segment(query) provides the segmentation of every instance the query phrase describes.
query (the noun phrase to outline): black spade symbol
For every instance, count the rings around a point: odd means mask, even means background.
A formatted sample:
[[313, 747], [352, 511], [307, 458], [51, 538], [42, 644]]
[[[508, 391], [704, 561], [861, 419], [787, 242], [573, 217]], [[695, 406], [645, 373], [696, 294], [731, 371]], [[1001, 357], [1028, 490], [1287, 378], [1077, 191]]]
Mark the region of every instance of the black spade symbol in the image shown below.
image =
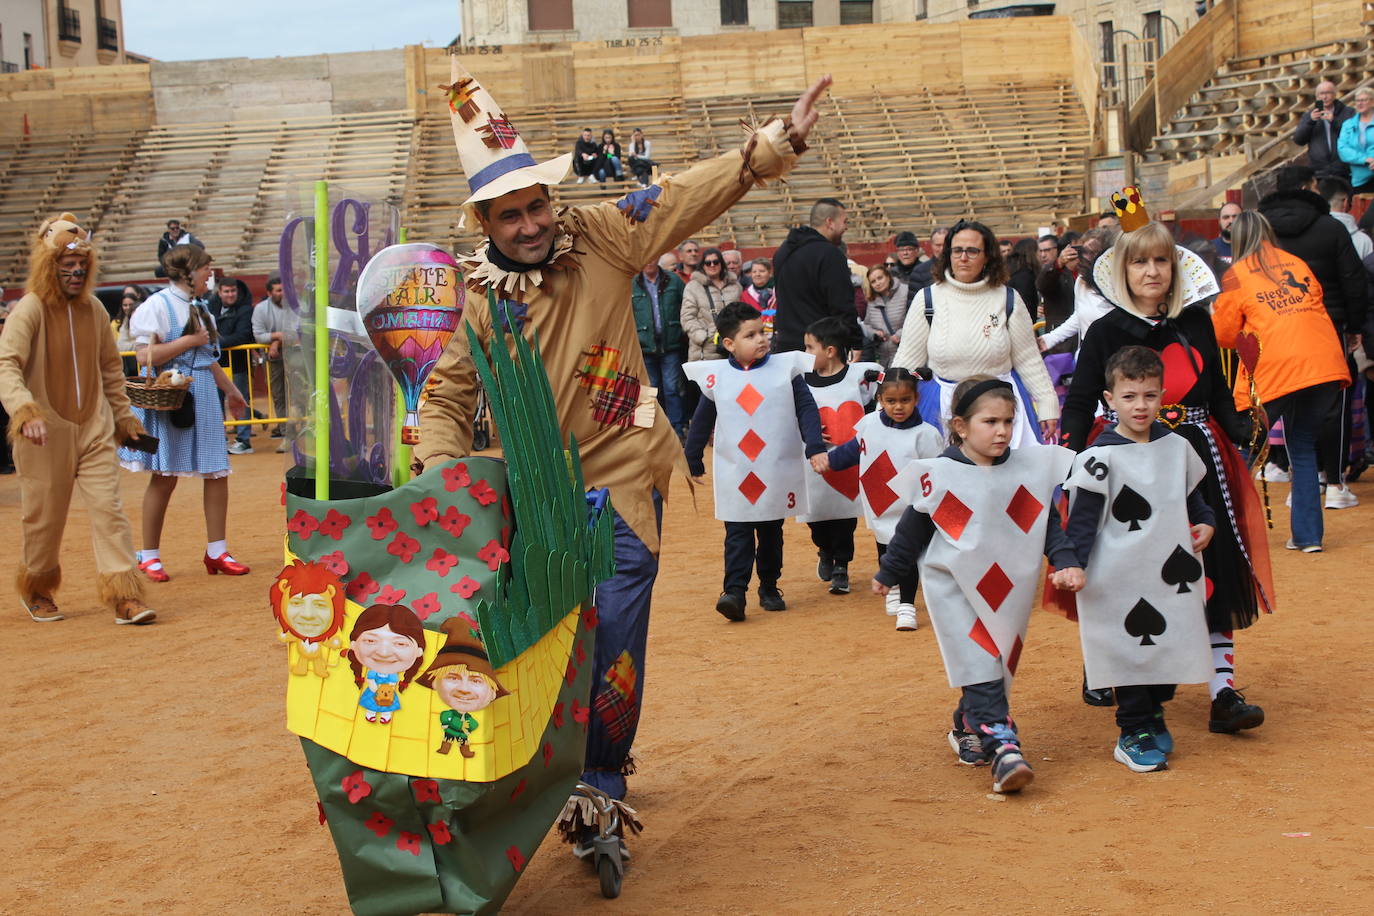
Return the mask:
[[1149, 502], [1140, 494], [1129, 486], [1124, 486], [1112, 504], [1112, 515], [1117, 521], [1128, 524], [1128, 531], [1136, 531], [1141, 529], [1141, 522], [1151, 517], [1152, 513], [1152, 508]]
[[1142, 598], [1125, 617], [1124, 626], [1127, 633], [1133, 637], [1139, 637], [1141, 646], [1156, 645], [1151, 637], [1162, 635], [1167, 627], [1167, 621], [1159, 611]]
[[1179, 594], [1190, 592], [1189, 584], [1197, 582], [1202, 576], [1202, 564], [1191, 551], [1178, 545], [1161, 568], [1161, 576], [1164, 582], [1170, 585], [1177, 585]]

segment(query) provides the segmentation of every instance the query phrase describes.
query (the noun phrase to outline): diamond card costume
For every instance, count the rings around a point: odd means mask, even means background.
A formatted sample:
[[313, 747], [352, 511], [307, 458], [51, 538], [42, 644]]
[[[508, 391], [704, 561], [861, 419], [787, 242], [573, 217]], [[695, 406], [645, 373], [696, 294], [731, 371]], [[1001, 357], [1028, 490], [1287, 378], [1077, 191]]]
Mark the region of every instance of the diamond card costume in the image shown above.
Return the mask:
[[1050, 504], [1056, 486], [1062, 482], [1071, 465], [1074, 453], [1058, 446], [1034, 445], [1008, 450], [1004, 460], [987, 468], [945, 457], [912, 461], [903, 472], [903, 485], [915, 487], [914, 508], [930, 517], [936, 531], [920, 560], [920, 575], [951, 687], [959, 687], [1002, 679], [1009, 689], [1025, 640], [1026, 629], [1038, 585]]
[[1081, 557], [1087, 570], [1086, 585], [1076, 596], [1087, 683], [1090, 688], [1206, 682], [1213, 672], [1204, 605], [1208, 588], [1200, 556], [1194, 553], [1184, 494], [1191, 492], [1206, 475], [1206, 467], [1185, 438], [1170, 433], [1148, 442], [1093, 446], [1078, 455], [1065, 488], [1074, 506], [1088, 493], [1105, 498], [1105, 509], [1089, 557]]
[[908, 503], [899, 496], [897, 476], [913, 459], [937, 457], [944, 447], [943, 437], [932, 424], [922, 422], [903, 428], [892, 426], [880, 412], [875, 411], [864, 418], [856, 428], [859, 451], [858, 474], [863, 496], [863, 511], [866, 523], [880, 544], [891, 542], [897, 523]]
[[[804, 447], [793, 406], [792, 381], [811, 370], [814, 358], [802, 352], [775, 353], [745, 371], [727, 359], [690, 362], [683, 367], [688, 378], [700, 386], [702, 395], [716, 404], [716, 442], [732, 444], [734, 448], [714, 448], [712, 469], [716, 518], [723, 521], [760, 522], [795, 516], [808, 511], [806, 476], [812, 473], [804, 461]], [[769, 399], [786, 401], [787, 409], [762, 409]]]

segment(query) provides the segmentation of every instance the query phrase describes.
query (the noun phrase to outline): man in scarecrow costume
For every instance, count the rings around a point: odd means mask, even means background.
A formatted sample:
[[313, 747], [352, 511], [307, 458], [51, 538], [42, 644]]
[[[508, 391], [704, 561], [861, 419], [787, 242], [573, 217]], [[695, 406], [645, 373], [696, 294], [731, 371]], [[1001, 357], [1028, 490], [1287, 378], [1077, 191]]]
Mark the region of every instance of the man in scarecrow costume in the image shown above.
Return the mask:
[[100, 600], [114, 611], [117, 624], [151, 623], [156, 613], [143, 602], [143, 580], [135, 568], [130, 524], [123, 512], [119, 493], [116, 445], [144, 435], [142, 424], [132, 415], [121, 360], [109, 327], [109, 316], [92, 292], [97, 258], [89, 237], [69, 212], [44, 222], [32, 243], [26, 293], [13, 308], [0, 339], [0, 399], [11, 416], [9, 432], [21, 485], [23, 544], [16, 584], [25, 610], [37, 622], [64, 619], [54, 599], [61, 579], [60, 547], [73, 488], [81, 490], [90, 516]]
[[[538, 164], [493, 97], [453, 59], [449, 103], [456, 144], [471, 194], [462, 204], [465, 219], [475, 219], [486, 238], [460, 263], [471, 292], [464, 317], [486, 349], [500, 329], [512, 328], [538, 344], [553, 390], [561, 432], [577, 439], [587, 486], [610, 489], [615, 512], [615, 576], [595, 590], [598, 624], [585, 783], [623, 799], [643, 694], [644, 658], [652, 591], [658, 568], [662, 507], [673, 466], [683, 467], [680, 445], [665, 416], [656, 413], [629, 303], [632, 278], [647, 264], [712, 222], [756, 184], [783, 176], [793, 167], [818, 116], [814, 103], [831, 82], [827, 75], [801, 95], [787, 119], [772, 119], [750, 133], [745, 146], [629, 193], [617, 201], [565, 209], [555, 209], [548, 191], [570, 171], [571, 153]], [[470, 450], [476, 387], [466, 333], [456, 334], [432, 376], [432, 391], [421, 413], [421, 442], [414, 451], [419, 465], [465, 456]]]

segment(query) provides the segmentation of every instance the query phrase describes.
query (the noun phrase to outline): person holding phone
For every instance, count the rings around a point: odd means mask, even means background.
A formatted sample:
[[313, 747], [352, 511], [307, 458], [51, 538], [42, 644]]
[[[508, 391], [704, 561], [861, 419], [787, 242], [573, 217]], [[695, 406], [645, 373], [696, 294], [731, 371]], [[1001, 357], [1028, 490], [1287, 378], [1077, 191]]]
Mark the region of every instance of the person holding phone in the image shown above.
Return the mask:
[[1299, 145], [1307, 147], [1309, 164], [1320, 177], [1339, 177], [1349, 181], [1351, 177], [1350, 168], [1338, 153], [1338, 143], [1344, 122], [1355, 115], [1355, 111], [1338, 99], [1335, 84], [1328, 80], [1322, 80], [1316, 89], [1314, 102], [1307, 108], [1294, 131], [1293, 140]]
[[124, 372], [106, 310], [92, 292], [97, 258], [89, 235], [69, 212], [43, 222], [32, 241], [26, 292], [9, 315], [0, 342], [0, 401], [10, 416], [15, 464], [19, 476], [22, 514], [17, 586], [24, 610], [38, 623], [63, 620], [55, 596], [62, 579], [61, 547], [72, 491], [80, 489], [90, 518], [99, 598], [114, 613], [117, 624], [151, 623], [157, 614], [143, 600], [143, 580], [134, 568], [131, 527], [120, 502], [116, 442], [141, 442], [146, 432], [133, 413], [125, 389]]

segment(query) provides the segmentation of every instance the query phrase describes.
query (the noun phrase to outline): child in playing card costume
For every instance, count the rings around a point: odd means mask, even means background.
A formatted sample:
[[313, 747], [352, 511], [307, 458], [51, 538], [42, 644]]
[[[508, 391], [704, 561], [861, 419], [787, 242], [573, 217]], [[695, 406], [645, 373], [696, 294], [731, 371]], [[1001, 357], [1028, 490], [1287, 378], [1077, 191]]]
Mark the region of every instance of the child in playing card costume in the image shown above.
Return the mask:
[[60, 550], [73, 488], [82, 492], [90, 517], [100, 600], [114, 611], [117, 624], [151, 623], [156, 613], [143, 602], [143, 584], [134, 567], [131, 530], [120, 501], [116, 445], [143, 436], [144, 428], [131, 411], [122, 364], [108, 325], [108, 313], [91, 292], [98, 261], [89, 236], [69, 212], [44, 222], [32, 241], [26, 292], [7, 317], [0, 340], [0, 400], [10, 416], [9, 433], [20, 484], [22, 507], [22, 550], [18, 561], [17, 586], [24, 609], [36, 622], [64, 619], [54, 599], [61, 580]]
[[[904, 503], [890, 483], [911, 460], [937, 457], [943, 450], [942, 437], [933, 425], [925, 422], [917, 408], [919, 397], [918, 377], [930, 381], [929, 369], [919, 376], [899, 367], [893, 367], [883, 373], [876, 391], [878, 410], [864, 417], [855, 427], [853, 437], [829, 452], [827, 459], [831, 472], [856, 469], [861, 487], [862, 506], [867, 525], [876, 538], [878, 556], [881, 562], [905, 507]], [[885, 607], [899, 631], [913, 631], [918, 627], [914, 601], [919, 578], [914, 565], [909, 574], [885, 595]]]
[[[1188, 443], [1157, 420], [1165, 366], [1153, 349], [1132, 345], [1117, 351], [1107, 362], [1105, 400], [1119, 420], [1076, 458], [1065, 488], [1072, 496], [1066, 531], [1087, 578], [1076, 597], [1087, 684], [1092, 689], [1114, 687], [1119, 734], [1113, 757], [1136, 773], [1163, 770], [1175, 744], [1164, 720], [1163, 703], [1173, 697], [1176, 683], [1206, 683], [1213, 675], [1204, 610], [1205, 588], [1200, 557], [1215, 531], [1215, 515], [1199, 488], [1207, 468]], [[1055, 573], [1056, 584], [1074, 591], [1070, 575]]]
[[782, 569], [783, 519], [808, 511], [803, 452], [815, 471], [825, 470], [821, 425], [816, 404], [802, 376], [813, 364], [810, 355], [795, 352], [769, 353], [770, 344], [759, 312], [745, 303], [731, 303], [716, 318], [721, 347], [729, 355], [727, 359], [699, 361], [683, 366], [688, 378], [700, 386], [703, 396], [694, 415], [685, 446], [687, 464], [695, 482], [705, 483], [704, 449], [714, 430], [713, 472], [716, 517], [725, 522], [724, 585], [715, 609], [732, 622], [745, 619], [746, 591], [757, 562], [760, 607], [773, 612], [787, 608], [777, 584]]
[[[804, 379], [818, 407], [824, 443], [838, 446], [853, 439], [856, 424], [864, 418], [866, 409], [872, 402], [881, 366], [876, 363], [846, 363], [845, 359], [851, 328], [842, 319], [832, 316], [813, 322], [804, 335], [805, 348], [814, 360], [814, 370], [805, 374]], [[809, 526], [812, 540], [818, 551], [817, 577], [828, 584], [831, 595], [847, 594], [850, 589], [848, 566], [854, 555], [854, 535], [862, 509], [859, 504], [860, 472], [856, 465], [842, 470], [831, 470], [818, 475], [805, 475], [808, 511], [797, 518]]]
[[974, 767], [993, 763], [993, 792], [1018, 792], [1034, 779], [1009, 711], [1009, 687], [1019, 661], [1038, 583], [1042, 554], [1049, 556], [1069, 588], [1083, 582], [1073, 547], [1061, 529], [1052, 499], [1071, 463], [1073, 453], [1054, 445], [1027, 445], [1010, 450], [1019, 399], [1010, 381], [977, 375], [958, 384], [952, 395], [950, 447], [938, 458], [913, 460], [902, 473], [901, 487], [915, 490], [914, 502], [903, 512], [873, 583], [874, 593], [886, 594], [918, 565], [928, 607], [951, 686], [963, 691], [947, 738], [961, 763]]
[[[1263, 511], [1244, 460], [1233, 443], [1249, 445], [1252, 423], [1238, 412], [1223, 371], [1211, 316], [1201, 301], [1219, 291], [1212, 274], [1197, 256], [1175, 245], [1168, 229], [1150, 222], [1129, 231], [1094, 263], [1094, 271], [1099, 287], [1116, 308], [1091, 326], [1084, 338], [1065, 405], [1064, 426], [1069, 447], [1079, 452], [1092, 443], [1102, 429], [1118, 420], [1110, 411], [1095, 421], [1094, 412], [1107, 385], [1105, 367], [1112, 354], [1125, 346], [1143, 345], [1158, 352], [1165, 367], [1160, 419], [1189, 443], [1208, 469], [1203, 481], [1203, 494], [1216, 516], [1216, 532], [1204, 551], [1206, 611], [1215, 668], [1209, 686], [1213, 700], [1208, 729], [1229, 734], [1263, 723], [1263, 712], [1235, 689], [1233, 630], [1251, 626], [1261, 610], [1271, 611], [1274, 599]], [[1047, 606], [1062, 604], [1053, 592], [1046, 592]], [[1132, 224], [1123, 216], [1123, 229]]]

